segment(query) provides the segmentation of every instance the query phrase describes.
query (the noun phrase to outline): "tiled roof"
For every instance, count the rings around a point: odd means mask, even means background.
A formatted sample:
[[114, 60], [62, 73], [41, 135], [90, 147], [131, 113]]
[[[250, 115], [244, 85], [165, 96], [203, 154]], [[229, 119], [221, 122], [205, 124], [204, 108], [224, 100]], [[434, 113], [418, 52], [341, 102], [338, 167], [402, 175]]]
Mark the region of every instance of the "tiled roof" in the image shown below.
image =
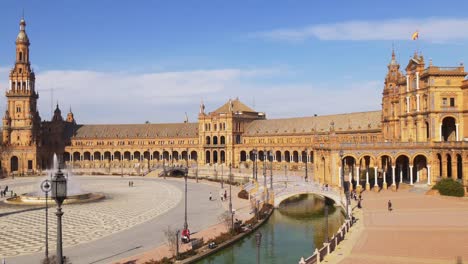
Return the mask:
[[281, 134], [321, 132], [327, 132], [333, 129], [337, 132], [343, 131], [360, 131], [380, 129], [381, 123], [381, 111], [373, 111], [369, 112], [362, 112], [342, 114], [333, 115], [317, 116], [279, 119], [261, 120], [256, 120], [249, 124], [247, 127], [244, 135], [269, 134]]
[[148, 138], [171, 137], [198, 137], [198, 123], [169, 123], [167, 124], [131, 124], [109, 125], [75, 125], [73, 131], [73, 138], [140, 138]]
[[[237, 98], [233, 100], [230, 100], [222, 106], [215, 110], [214, 112], [219, 113], [227, 113], [231, 111], [234, 112], [257, 112], [243, 103]], [[230, 104], [232, 104], [232, 108], [230, 111]]]

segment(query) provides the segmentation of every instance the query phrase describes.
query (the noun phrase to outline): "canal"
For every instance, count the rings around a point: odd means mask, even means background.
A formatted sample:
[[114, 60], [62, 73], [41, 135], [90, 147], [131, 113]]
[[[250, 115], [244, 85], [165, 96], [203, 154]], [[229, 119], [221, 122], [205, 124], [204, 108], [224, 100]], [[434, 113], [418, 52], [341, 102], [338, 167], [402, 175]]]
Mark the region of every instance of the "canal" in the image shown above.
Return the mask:
[[328, 229], [328, 234], [330, 238], [338, 229], [344, 221], [344, 216], [339, 208], [334, 208], [331, 200], [325, 200], [321, 197], [310, 194], [306, 194], [296, 196], [284, 201], [265, 224], [253, 233], [239, 241], [232, 246], [222, 250], [196, 263], [205, 264], [256, 263], [257, 249], [255, 238], [255, 232], [260, 231], [262, 235], [260, 250], [260, 255], [261, 263], [275, 263], [279, 264], [288, 263], [298, 263], [301, 256], [305, 257], [310, 256], [315, 248], [321, 247], [325, 239], [326, 221], [324, 214], [324, 208], [325, 204], [329, 204]]

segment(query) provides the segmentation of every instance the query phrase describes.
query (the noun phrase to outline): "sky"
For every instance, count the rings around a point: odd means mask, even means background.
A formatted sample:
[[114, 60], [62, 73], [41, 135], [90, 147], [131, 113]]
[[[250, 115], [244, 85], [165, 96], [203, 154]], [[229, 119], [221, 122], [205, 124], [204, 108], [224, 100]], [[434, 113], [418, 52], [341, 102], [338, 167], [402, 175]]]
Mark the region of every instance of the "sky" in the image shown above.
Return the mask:
[[[64, 117], [71, 107], [78, 123], [90, 124], [119, 123], [164, 123], [183, 122], [186, 112], [190, 122], [196, 122], [200, 103], [204, 102], [207, 111], [213, 111], [231, 98], [238, 98], [256, 111], [265, 112], [268, 119], [380, 110], [383, 83], [393, 46], [403, 71], [415, 51], [421, 52], [428, 63], [431, 58], [435, 66], [457, 66], [462, 62], [468, 62], [468, 3], [464, 1], [424, 1], [423, 5], [416, 1], [377, 1], [371, 0], [329, 1], [259, 1], [173, 0], [169, 1], [61, 0], [36, 1], [32, 0], [0, 1], [0, 91], [7, 90], [9, 69], [14, 65], [15, 41], [23, 11], [27, 25], [26, 30], [30, 40], [31, 63], [36, 74], [36, 88], [39, 93], [39, 109], [42, 120], [51, 120], [51, 106], [58, 102]], [[4, 113], [6, 98], [0, 96], [0, 111]], [[410, 37], [415, 30], [419, 32], [419, 39], [413, 42]]]

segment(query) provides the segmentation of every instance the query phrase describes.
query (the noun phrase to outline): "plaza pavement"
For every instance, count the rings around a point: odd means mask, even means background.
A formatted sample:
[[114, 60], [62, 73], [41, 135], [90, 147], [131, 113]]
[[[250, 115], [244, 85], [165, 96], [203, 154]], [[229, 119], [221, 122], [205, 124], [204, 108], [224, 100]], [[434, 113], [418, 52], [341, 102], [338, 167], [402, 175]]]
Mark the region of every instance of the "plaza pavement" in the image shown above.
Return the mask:
[[[146, 252], [131, 257], [123, 258], [114, 264], [127, 263], [137, 264], [140, 263], [144, 263], [151, 260], [158, 260], [167, 257], [173, 257], [174, 252], [165, 244]], [[248, 220], [253, 216], [249, 201], [247, 200], [238, 198], [237, 195], [241, 188], [232, 186], [232, 205], [235, 212], [235, 218], [244, 221]], [[191, 239], [198, 239], [203, 238], [205, 242], [215, 237], [224, 232], [228, 232], [228, 226], [224, 223], [217, 223], [192, 235]], [[223, 185], [228, 194], [228, 199], [222, 202], [223, 209], [229, 211], [229, 189], [228, 185]], [[189, 244], [180, 244], [180, 253], [190, 249]], [[206, 183], [212, 185], [219, 186], [219, 183]], [[216, 192], [215, 199], [219, 199]]]
[[[395, 192], [389, 190], [378, 193], [370, 192], [363, 192], [362, 210], [354, 208], [353, 212], [358, 221], [347, 236], [345, 241], [338, 246], [338, 250], [326, 257], [323, 263], [358, 264], [394, 264], [398, 263], [413, 264], [443, 264], [468, 263], [468, 198], [458, 198], [426, 195], [422, 192], [415, 189]], [[386, 209], [388, 200], [392, 201], [394, 210], [390, 212]], [[463, 262], [457, 262], [457, 258], [461, 258]]]
[[[164, 243], [163, 231], [169, 226], [176, 228], [182, 227], [184, 219], [183, 181], [171, 179], [165, 180], [161, 179], [134, 177], [118, 177], [106, 176], [86, 177], [78, 176], [84, 190], [104, 192], [107, 196], [106, 200], [96, 203], [73, 205], [64, 205], [63, 229], [64, 245], [64, 255], [69, 256], [73, 263], [108, 263], [152, 249]], [[1, 205], [0, 210], [0, 258], [6, 258], [6, 263], [39, 263], [44, 255], [44, 209], [20, 212], [23, 208]], [[218, 222], [218, 217], [224, 210], [220, 201], [208, 202], [208, 195], [210, 191], [214, 194], [218, 192], [219, 186], [189, 182], [188, 186], [189, 198], [188, 222], [192, 232], [202, 230]], [[0, 181], [2, 188], [6, 184], [18, 194], [31, 190], [38, 182], [38, 178], [20, 179]], [[49, 211], [49, 255], [55, 254], [55, 208]], [[128, 187], [128, 180], [134, 181], [136, 187]]]

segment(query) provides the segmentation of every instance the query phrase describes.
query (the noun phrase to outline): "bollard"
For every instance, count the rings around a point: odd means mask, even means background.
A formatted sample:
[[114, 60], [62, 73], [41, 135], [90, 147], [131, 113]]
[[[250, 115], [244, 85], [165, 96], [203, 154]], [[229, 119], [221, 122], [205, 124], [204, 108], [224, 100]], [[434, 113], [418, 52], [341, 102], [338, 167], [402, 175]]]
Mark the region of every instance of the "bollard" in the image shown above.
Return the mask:
[[321, 263], [320, 253], [318, 249], [316, 248], [315, 252], [313, 253], [316, 255], [316, 259], [317, 259], [316, 263], [319, 264]]
[[306, 264], [305, 259], [304, 261], [304, 257], [301, 257], [300, 262], [299, 260], [298, 264]]

